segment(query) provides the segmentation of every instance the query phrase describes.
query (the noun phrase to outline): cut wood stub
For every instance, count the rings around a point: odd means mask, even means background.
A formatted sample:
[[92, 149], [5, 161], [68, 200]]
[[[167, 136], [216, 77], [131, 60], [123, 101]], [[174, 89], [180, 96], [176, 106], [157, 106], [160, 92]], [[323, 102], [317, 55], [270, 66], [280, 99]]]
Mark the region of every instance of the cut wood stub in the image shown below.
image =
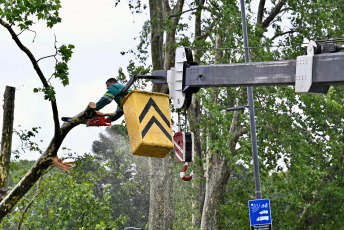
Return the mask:
[[96, 103], [92, 102], [90, 102], [89, 105], [89, 107], [95, 109], [96, 107]]

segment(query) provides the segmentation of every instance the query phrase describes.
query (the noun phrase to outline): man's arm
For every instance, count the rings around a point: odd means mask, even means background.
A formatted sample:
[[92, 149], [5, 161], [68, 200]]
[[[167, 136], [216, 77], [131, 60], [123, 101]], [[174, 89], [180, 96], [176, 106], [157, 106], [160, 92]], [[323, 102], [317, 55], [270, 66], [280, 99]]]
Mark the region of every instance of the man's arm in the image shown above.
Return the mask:
[[101, 109], [108, 104], [113, 100], [115, 96], [113, 94], [112, 90], [108, 90], [101, 98], [96, 104], [96, 108], [95, 108], [97, 111]]
[[124, 114], [122, 109], [118, 107], [116, 111], [116, 113], [114, 116], [110, 116], [108, 117], [112, 120], [110, 121], [116, 121], [118, 119]]

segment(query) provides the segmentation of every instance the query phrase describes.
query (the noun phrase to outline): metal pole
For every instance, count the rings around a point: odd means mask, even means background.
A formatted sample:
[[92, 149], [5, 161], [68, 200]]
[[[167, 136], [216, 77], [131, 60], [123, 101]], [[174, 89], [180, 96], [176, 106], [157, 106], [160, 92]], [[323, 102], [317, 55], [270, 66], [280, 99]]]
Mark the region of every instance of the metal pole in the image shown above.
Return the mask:
[[[249, 106], [250, 122], [251, 138], [252, 148], [253, 162], [254, 168], [255, 186], [256, 192], [255, 190], [256, 199], [262, 199], [261, 184], [260, 182], [259, 163], [258, 157], [257, 142], [256, 132], [255, 117], [254, 103], [253, 96], [253, 90], [251, 86], [247, 87], [248, 101]], [[245, 5], [244, 0], [241, 0], [241, 11], [242, 25], [244, 42], [245, 56], [245, 62], [250, 62], [249, 57], [248, 39], [247, 30], [246, 18], [245, 9]]]

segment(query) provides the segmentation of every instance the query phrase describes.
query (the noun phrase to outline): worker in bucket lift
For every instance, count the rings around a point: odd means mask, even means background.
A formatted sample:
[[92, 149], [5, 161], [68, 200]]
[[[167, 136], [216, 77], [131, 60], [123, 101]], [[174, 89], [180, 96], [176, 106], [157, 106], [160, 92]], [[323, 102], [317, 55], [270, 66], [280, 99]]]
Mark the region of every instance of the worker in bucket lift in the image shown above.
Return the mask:
[[[117, 107], [116, 114], [112, 116], [106, 117], [112, 121], [115, 121], [120, 118], [123, 114], [123, 110], [121, 106], [121, 102], [122, 102], [127, 93], [120, 95], [119, 94], [124, 87], [125, 86], [119, 83], [118, 83], [116, 79], [114, 78], [109, 78], [106, 82], [107, 91], [96, 104], [96, 109], [97, 111], [101, 109], [108, 104], [113, 100], [117, 103]], [[130, 90], [129, 88], [128, 93]]]

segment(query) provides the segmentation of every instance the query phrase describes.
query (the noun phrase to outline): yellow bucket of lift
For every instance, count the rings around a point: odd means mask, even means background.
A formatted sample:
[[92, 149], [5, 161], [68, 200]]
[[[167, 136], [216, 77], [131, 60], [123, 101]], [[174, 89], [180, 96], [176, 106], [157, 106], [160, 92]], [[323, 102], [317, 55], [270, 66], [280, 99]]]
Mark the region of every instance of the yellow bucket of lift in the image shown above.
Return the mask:
[[174, 147], [172, 140], [172, 129], [170, 108], [168, 95], [159, 93], [153, 93], [144, 91], [132, 90], [128, 94], [123, 100], [122, 104], [132, 152], [135, 155], [164, 158]]

